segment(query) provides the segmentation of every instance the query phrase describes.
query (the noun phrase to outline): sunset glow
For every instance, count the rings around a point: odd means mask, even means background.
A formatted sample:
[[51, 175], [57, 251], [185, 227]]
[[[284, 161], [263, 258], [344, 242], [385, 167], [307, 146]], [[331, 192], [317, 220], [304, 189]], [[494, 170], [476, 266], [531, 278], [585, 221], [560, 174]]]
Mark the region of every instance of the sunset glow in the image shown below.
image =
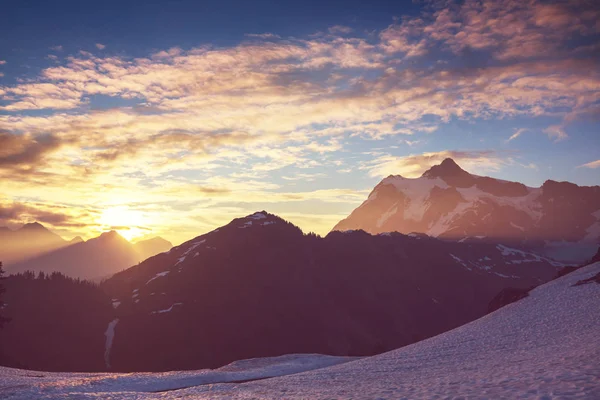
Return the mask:
[[[140, 20], [141, 37], [126, 18], [111, 14], [113, 29], [107, 30], [94, 10], [73, 9], [58, 14], [42, 3], [35, 11], [53, 23], [20, 18], [19, 9], [6, 19], [30, 21], [0, 28], [0, 202], [0, 225], [15, 227], [27, 221], [40, 221], [67, 238], [78, 235], [88, 238], [111, 226], [132, 225], [118, 231], [129, 238], [158, 234], [176, 243], [259, 209], [272, 211], [308, 230], [324, 234], [362, 202], [379, 179], [394, 173], [413, 178], [448, 156], [471, 172], [538, 186], [550, 178], [585, 185], [598, 185], [600, 150], [597, 127], [600, 103], [599, 12], [592, 2], [467, 0], [438, 2], [387, 2], [385, 13], [339, 2], [303, 6], [291, 13], [260, 2], [199, 11], [192, 1], [170, 6], [161, 24]], [[75, 35], [49, 36], [41, 32], [85, 18], [86, 29]], [[35, 43], [8, 39], [35, 35]], [[312, 18], [317, 10], [324, 19]], [[116, 209], [112, 199], [122, 199]]]
[[98, 221], [104, 230], [115, 230], [122, 236], [128, 240], [132, 240], [141, 237], [147, 232], [148, 228], [143, 228], [147, 221], [144, 215], [141, 211], [129, 209], [128, 207], [121, 206], [104, 209]]

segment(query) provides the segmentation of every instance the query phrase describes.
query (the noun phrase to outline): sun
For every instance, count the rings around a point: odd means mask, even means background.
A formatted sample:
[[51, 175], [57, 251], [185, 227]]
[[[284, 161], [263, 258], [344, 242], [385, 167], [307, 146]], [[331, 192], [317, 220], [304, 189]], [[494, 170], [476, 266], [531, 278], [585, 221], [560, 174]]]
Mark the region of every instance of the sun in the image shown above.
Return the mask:
[[130, 209], [128, 206], [116, 206], [105, 209], [102, 213], [98, 221], [102, 226], [102, 230], [113, 230], [118, 232], [122, 236], [129, 241], [142, 236], [147, 232], [143, 227], [148, 220], [142, 211]]

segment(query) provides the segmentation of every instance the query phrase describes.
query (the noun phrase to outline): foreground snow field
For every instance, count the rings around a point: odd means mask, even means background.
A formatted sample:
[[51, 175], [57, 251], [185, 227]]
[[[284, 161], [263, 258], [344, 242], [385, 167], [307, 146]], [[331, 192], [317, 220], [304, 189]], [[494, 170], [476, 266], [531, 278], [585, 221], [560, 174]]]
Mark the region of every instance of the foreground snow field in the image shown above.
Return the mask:
[[[194, 371], [157, 374], [66, 374], [42, 373], [11, 369], [0, 369], [0, 397], [14, 399], [39, 398], [60, 398], [69, 394], [73, 398], [191, 398], [252, 398], [287, 399], [376, 398], [380, 399], [473, 397], [478, 398], [523, 398], [540, 399], [563, 398], [600, 399], [600, 285], [594, 282], [576, 285], [600, 272], [600, 263], [595, 263], [537, 288], [526, 298], [466, 325], [430, 339], [377, 356], [351, 361], [345, 358], [309, 355], [241, 361], [214, 371]], [[281, 377], [243, 383], [239, 381], [275, 376]], [[288, 375], [300, 371], [308, 372]]]
[[0, 367], [0, 399], [23, 399], [94, 398], [103, 399], [170, 398], [169, 392], [178, 389], [225, 382], [240, 382], [292, 374], [318, 368], [326, 367], [354, 360], [358, 357], [338, 357], [314, 354], [283, 355], [285, 356], [237, 361], [215, 370], [178, 371], [161, 373], [60, 373], [32, 371]]

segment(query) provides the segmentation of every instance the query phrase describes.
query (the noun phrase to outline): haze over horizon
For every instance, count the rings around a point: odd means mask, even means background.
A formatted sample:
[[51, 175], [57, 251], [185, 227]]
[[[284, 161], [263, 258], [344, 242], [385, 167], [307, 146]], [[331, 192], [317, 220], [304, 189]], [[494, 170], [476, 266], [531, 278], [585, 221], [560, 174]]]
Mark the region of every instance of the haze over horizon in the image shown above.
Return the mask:
[[592, 1], [465, 1], [300, 2], [284, 5], [273, 1], [204, 3], [185, 1], [137, 6], [131, 1], [32, 3], [29, 8], [18, 3], [4, 5], [0, 27], [0, 227], [38, 221], [67, 239], [76, 236], [90, 238], [112, 228], [131, 241], [158, 235], [177, 244], [237, 218], [264, 209], [293, 222], [306, 232], [325, 233], [358, 206], [382, 178], [393, 173], [413, 178], [449, 156], [468, 172], [539, 186], [547, 179], [600, 186], [600, 147], [598, 127], [600, 107], [600, 12]]

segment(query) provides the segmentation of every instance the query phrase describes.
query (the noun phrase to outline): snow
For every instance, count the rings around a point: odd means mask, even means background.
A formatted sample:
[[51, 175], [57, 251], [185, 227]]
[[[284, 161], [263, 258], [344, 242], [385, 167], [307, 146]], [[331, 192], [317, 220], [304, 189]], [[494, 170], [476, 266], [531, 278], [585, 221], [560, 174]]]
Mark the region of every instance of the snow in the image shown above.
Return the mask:
[[243, 225], [237, 227], [240, 229], [248, 228], [248, 227], [252, 226], [253, 222], [252, 221], [248, 221], [243, 224]]
[[105, 335], [106, 337], [104, 358], [106, 367], [110, 369], [110, 353], [115, 333], [115, 328], [120, 319], [116, 318], [109, 323], [106, 330]]
[[114, 309], [118, 308], [121, 303], [120, 301], [114, 301], [113, 299], [112, 304], [112, 305]]
[[591, 214], [596, 218], [596, 221], [592, 224], [586, 229], [586, 235], [583, 240], [584, 241], [597, 241], [600, 237], [600, 209], [595, 212]]
[[266, 221], [261, 224], [262, 225], [264, 226], [274, 224], [277, 222], [275, 221]]
[[356, 360], [358, 357], [339, 357], [315, 354], [293, 354], [275, 357], [259, 358], [237, 361], [215, 370], [177, 371], [158, 373], [68, 373], [38, 372], [0, 367], [0, 397], [13, 400], [78, 398], [76, 399], [167, 399], [178, 398], [178, 388], [203, 387], [209, 389], [220, 383], [254, 380], [280, 376], [326, 367]]
[[592, 283], [577, 286], [573, 285], [600, 272], [600, 263], [595, 263], [534, 289], [528, 297], [461, 327], [415, 344], [386, 353], [336, 366], [284, 377], [246, 383], [215, 385], [209, 389], [200, 387], [178, 391], [179, 396], [193, 396], [200, 399], [307, 399], [355, 398], [384, 399], [480, 398], [505, 399], [600, 398], [600, 285]]
[[152, 310], [151, 314], [160, 314], [170, 312], [172, 311], [174, 307], [183, 305], [183, 303], [174, 303], [174, 304], [169, 307], [169, 308], [161, 310], [153, 311]]
[[196, 242], [191, 243], [190, 245], [182, 255], [174, 265], [173, 267], [175, 267], [185, 261], [190, 252], [200, 245], [206, 242], [206, 238]]
[[511, 226], [520, 230], [524, 232], [525, 231], [525, 227], [524, 229], [523, 227], [516, 224], [511, 221], [510, 224]]
[[247, 218], [253, 219], [256, 220], [265, 219], [268, 217], [262, 212], [257, 212], [253, 214], [248, 216]]
[[500, 244], [496, 246], [498, 250], [500, 250], [502, 255], [504, 256], [515, 255], [521, 255], [525, 257], [529, 254], [521, 250], [508, 247], [501, 244]]
[[453, 254], [450, 254], [450, 255], [455, 261], [459, 263], [466, 268], [466, 269], [471, 270], [471, 269], [462, 259], [458, 257]]
[[86, 399], [168, 399], [183, 398], [206, 399], [343, 399], [353, 398], [384, 399], [480, 398], [501, 399], [600, 398], [600, 284], [592, 283], [573, 285], [600, 273], [600, 262], [578, 270], [534, 289], [529, 296], [468, 324], [426, 340], [376, 356], [359, 359], [313, 355], [295, 355], [239, 361], [219, 369], [160, 373], [105, 374], [35, 372], [0, 367], [0, 394], [3, 398], [16, 400], [36, 398], [53, 399], [69, 398]]
[[404, 218], [420, 222], [427, 208], [424, 205], [431, 191], [435, 186], [444, 189], [450, 187], [442, 179], [438, 178], [431, 179], [423, 177], [414, 179], [397, 176], [394, 176], [383, 179], [381, 184], [392, 184], [398, 191], [403, 193], [407, 199], [407, 203], [405, 203]]
[[396, 204], [394, 204], [390, 209], [381, 215], [378, 219], [376, 223], [376, 227], [381, 227], [387, 220], [397, 212], [398, 208]]
[[146, 282], [146, 285], [148, 285], [148, 284], [156, 279], [163, 277], [164, 277], [170, 273], [170, 271], [165, 271], [158, 273], [153, 277]]

